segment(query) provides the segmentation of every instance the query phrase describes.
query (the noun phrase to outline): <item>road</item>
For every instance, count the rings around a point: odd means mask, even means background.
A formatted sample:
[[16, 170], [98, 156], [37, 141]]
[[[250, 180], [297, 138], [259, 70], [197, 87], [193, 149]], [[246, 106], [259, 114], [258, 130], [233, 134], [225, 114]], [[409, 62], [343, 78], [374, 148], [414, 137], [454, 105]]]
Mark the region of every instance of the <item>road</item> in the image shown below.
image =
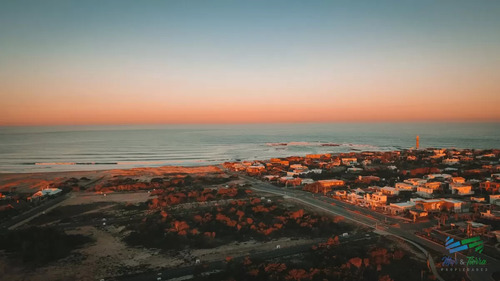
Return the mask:
[[[50, 198], [44, 202], [40, 205], [30, 209], [26, 211], [4, 223], [0, 225], [0, 230], [8, 229], [9, 230], [13, 230], [21, 226], [35, 218], [59, 206], [67, 199], [71, 197], [72, 192], [67, 192], [55, 198]], [[82, 189], [90, 186], [102, 179], [103, 177], [97, 179], [82, 185]]]
[[[380, 233], [385, 234], [392, 235], [408, 242], [414, 245], [428, 257], [430, 267], [436, 277], [440, 280], [444, 280], [439, 274], [435, 266], [434, 260], [425, 248], [434, 250], [445, 255], [450, 255], [443, 245], [431, 241], [415, 235], [415, 230], [429, 227], [434, 222], [414, 223], [407, 223], [400, 219], [383, 215], [374, 211], [320, 195], [316, 195], [312, 193], [300, 190], [279, 188], [269, 183], [261, 181], [257, 179], [239, 174], [239, 176], [250, 182], [255, 190], [266, 192], [278, 195], [287, 196], [292, 199], [333, 214], [342, 216], [356, 223], [375, 229]], [[467, 274], [472, 281], [483, 281], [494, 280], [491, 275], [496, 270], [500, 269], [500, 262], [494, 258], [478, 253], [473, 254], [488, 261], [488, 271], [471, 271]], [[465, 255], [459, 253], [456, 257], [466, 259]], [[392, 226], [397, 223], [399, 226]]]
[[0, 227], [0, 229], [6, 229], [11, 230], [15, 229], [19, 227], [40, 215], [53, 209], [57, 207], [62, 204], [64, 200], [68, 199], [70, 197], [70, 193], [66, 193], [56, 198], [50, 199], [40, 205], [29, 210], [15, 217], [4, 223]]

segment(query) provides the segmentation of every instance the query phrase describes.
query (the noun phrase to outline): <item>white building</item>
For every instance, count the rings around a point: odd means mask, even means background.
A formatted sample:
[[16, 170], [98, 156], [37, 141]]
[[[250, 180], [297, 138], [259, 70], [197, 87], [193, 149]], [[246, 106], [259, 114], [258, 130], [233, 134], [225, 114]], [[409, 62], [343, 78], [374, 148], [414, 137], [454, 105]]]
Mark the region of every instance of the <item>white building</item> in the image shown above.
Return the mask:
[[383, 206], [387, 204], [387, 195], [385, 195], [381, 192], [378, 192], [374, 193], [365, 193], [363, 199], [364, 197], [365, 203], [366, 203], [370, 206]]
[[310, 184], [314, 183], [314, 180], [310, 178], [303, 178], [302, 180], [302, 184]]
[[386, 187], [382, 187], [381, 190], [382, 193], [388, 195], [397, 195], [399, 194], [399, 190], [393, 187], [385, 186]]
[[410, 201], [406, 202], [398, 203], [392, 203], [389, 205], [389, 209], [391, 213], [397, 215], [401, 214], [415, 206], [415, 203]]
[[35, 193], [31, 196], [31, 200], [44, 197], [47, 196], [53, 196], [58, 194], [62, 192], [62, 190], [57, 188], [45, 188]]

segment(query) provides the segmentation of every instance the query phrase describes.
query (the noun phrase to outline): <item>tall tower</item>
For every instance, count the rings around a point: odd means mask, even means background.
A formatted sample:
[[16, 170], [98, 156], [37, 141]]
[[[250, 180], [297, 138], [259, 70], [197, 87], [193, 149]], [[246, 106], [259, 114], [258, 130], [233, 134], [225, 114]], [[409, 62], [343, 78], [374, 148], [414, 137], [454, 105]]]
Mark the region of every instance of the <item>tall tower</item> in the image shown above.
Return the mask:
[[416, 139], [416, 148], [418, 151], [419, 147], [419, 137], [417, 134]]

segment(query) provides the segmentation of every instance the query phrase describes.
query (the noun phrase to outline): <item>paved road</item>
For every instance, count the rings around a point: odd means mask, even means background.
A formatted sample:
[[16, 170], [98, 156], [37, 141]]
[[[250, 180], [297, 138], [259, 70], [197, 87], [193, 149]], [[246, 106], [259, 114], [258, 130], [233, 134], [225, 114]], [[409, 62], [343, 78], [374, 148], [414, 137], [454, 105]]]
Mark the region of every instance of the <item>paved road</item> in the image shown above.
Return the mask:
[[46, 200], [43, 204], [33, 208], [19, 215], [0, 225], [0, 229], [7, 229], [12, 230], [18, 227], [40, 215], [48, 211], [53, 209], [61, 204], [62, 202], [70, 197], [70, 192], [62, 195], [55, 198]]
[[[397, 218], [389, 217], [362, 207], [352, 205], [344, 202], [323, 196], [314, 194], [300, 190], [279, 188], [269, 183], [261, 181], [257, 179], [245, 176], [239, 175], [252, 183], [254, 189], [279, 195], [287, 196], [293, 199], [330, 213], [342, 216], [357, 223], [368, 227], [375, 228], [383, 233], [392, 235], [409, 242], [414, 245], [418, 245], [420, 250], [429, 258], [431, 269], [439, 280], [443, 280], [438, 273], [431, 255], [421, 246], [437, 251], [445, 255], [449, 255], [447, 250], [442, 245], [420, 237], [415, 234], [415, 229], [422, 229], [436, 223], [431, 221], [422, 223], [406, 223], [402, 220]], [[473, 254], [488, 261], [488, 271], [471, 271], [468, 275], [471, 280], [476, 281], [483, 281], [494, 280], [491, 275], [496, 270], [500, 269], [500, 262], [494, 258], [481, 254]], [[465, 255], [459, 253], [456, 257], [466, 259]], [[395, 227], [390, 224], [399, 223], [399, 227]]]

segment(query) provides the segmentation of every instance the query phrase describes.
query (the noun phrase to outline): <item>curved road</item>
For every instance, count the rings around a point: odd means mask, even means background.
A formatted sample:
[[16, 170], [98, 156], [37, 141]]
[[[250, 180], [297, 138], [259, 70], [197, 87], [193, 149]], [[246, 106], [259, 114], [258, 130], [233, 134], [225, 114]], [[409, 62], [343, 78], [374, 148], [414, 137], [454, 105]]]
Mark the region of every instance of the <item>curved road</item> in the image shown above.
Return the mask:
[[[415, 246], [427, 256], [429, 260], [429, 264], [433, 273], [439, 280], [444, 281], [435, 266], [434, 260], [427, 250], [421, 246], [440, 252], [444, 255], [450, 255], [444, 246], [418, 236], [414, 233], [416, 229], [421, 229], [429, 226], [429, 223], [404, 223], [397, 227], [394, 227], [389, 224], [402, 223], [402, 220], [384, 215], [361, 207], [327, 197], [300, 190], [284, 189], [248, 176], [237, 174], [241, 177], [252, 183], [253, 189], [278, 195], [285, 196], [324, 211], [344, 217], [359, 224], [376, 229], [379, 233], [392, 235], [408, 242]], [[500, 268], [500, 262], [493, 258], [476, 252], [475, 255], [487, 260], [490, 271], [471, 271], [467, 274], [472, 281], [483, 281], [494, 280], [492, 275], [495, 270]], [[457, 257], [467, 260], [465, 255], [458, 253]]]

